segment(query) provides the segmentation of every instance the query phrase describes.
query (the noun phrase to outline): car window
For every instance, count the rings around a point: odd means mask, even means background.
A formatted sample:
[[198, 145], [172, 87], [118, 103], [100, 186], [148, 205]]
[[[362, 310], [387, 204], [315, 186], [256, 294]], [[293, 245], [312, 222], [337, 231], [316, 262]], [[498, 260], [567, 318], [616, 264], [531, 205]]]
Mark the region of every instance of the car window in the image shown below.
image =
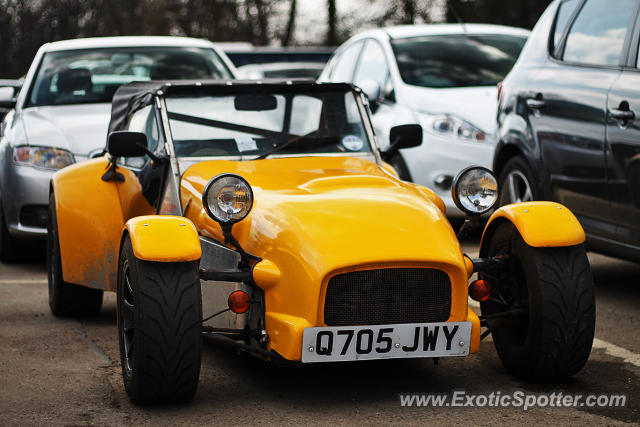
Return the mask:
[[346, 49], [341, 53], [331, 73], [330, 79], [334, 82], [352, 82], [353, 74], [358, 57], [362, 46], [362, 42], [357, 42]]
[[44, 55], [28, 100], [27, 106], [37, 106], [88, 103], [110, 102], [116, 89], [121, 85], [135, 81], [187, 79], [208, 79], [231, 78], [230, 72], [213, 49], [205, 48], [171, 47], [131, 47], [129, 48], [100, 48], [49, 52]]
[[[151, 106], [147, 106], [133, 113], [130, 119], [127, 128], [128, 131], [145, 133], [147, 137], [147, 147], [152, 153], [156, 150], [159, 140], [159, 135], [158, 126], [153, 108]], [[124, 164], [130, 167], [137, 168], [143, 167], [147, 160], [147, 156], [141, 157], [132, 157], [124, 159]]]
[[302, 95], [293, 97], [292, 106], [290, 132], [297, 135], [302, 135], [310, 133], [318, 129], [320, 122], [320, 118], [322, 110], [322, 100], [310, 96]]
[[579, 2], [578, 0], [566, 0], [560, 4], [559, 8], [557, 13], [556, 20], [554, 27], [552, 52], [555, 52], [565, 32], [570, 19], [572, 16]]
[[385, 90], [385, 84], [388, 78], [389, 70], [382, 47], [379, 43], [373, 40], [368, 40], [360, 56], [354, 80], [356, 85], [368, 80], [372, 80], [378, 83], [381, 90]]
[[166, 102], [175, 153], [179, 157], [247, 156], [251, 158], [268, 153], [281, 144], [291, 144], [277, 152], [285, 154], [334, 153], [371, 153], [371, 148], [358, 107], [355, 95], [351, 90], [313, 89], [308, 92], [294, 88], [270, 93], [237, 93], [195, 97], [167, 97]]
[[515, 35], [447, 34], [449, 35], [423, 36], [392, 40], [391, 43], [402, 80], [407, 84], [426, 87], [443, 88], [484, 86], [494, 86], [504, 79], [517, 59], [526, 40], [524, 36]]
[[629, 11], [635, 10], [640, 0], [617, 0], [614, 8], [609, 0], [588, 0], [583, 6], [569, 31], [564, 48], [563, 61], [595, 65], [608, 65], [612, 66], [619, 65], [627, 29], [631, 20]]

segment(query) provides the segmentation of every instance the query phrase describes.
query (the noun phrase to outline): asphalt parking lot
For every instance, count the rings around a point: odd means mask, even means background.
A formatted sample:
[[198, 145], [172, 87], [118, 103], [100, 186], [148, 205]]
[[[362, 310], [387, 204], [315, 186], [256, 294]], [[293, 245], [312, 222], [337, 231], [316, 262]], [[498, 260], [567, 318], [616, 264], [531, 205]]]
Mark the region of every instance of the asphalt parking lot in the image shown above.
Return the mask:
[[[176, 406], [137, 407], [128, 401], [122, 383], [115, 323], [115, 295], [107, 295], [99, 317], [83, 319], [61, 319], [51, 316], [47, 303], [46, 271], [43, 248], [35, 248], [36, 260], [0, 266], [0, 425], [134, 425], [271, 424], [453, 424], [470, 423], [483, 425], [535, 423], [539, 425], [561, 424], [638, 424], [640, 420], [640, 336], [636, 329], [640, 321], [640, 265], [589, 253], [597, 294], [597, 319], [596, 338], [589, 362], [579, 374], [569, 381], [554, 383], [527, 383], [512, 378], [504, 372], [490, 339], [486, 339], [480, 352], [465, 358], [442, 359], [436, 367], [431, 359], [318, 365], [301, 368], [274, 366], [209, 342], [205, 342], [199, 389], [192, 404]], [[521, 407], [491, 407], [476, 396], [513, 395], [518, 392], [535, 397], [553, 393], [582, 396], [619, 394], [626, 395], [626, 406], [621, 408], [575, 407], [539, 407], [525, 410]], [[408, 407], [400, 405], [400, 393], [453, 396], [456, 392], [475, 397], [476, 406]], [[469, 243], [464, 248], [471, 253], [477, 249], [477, 244]]]

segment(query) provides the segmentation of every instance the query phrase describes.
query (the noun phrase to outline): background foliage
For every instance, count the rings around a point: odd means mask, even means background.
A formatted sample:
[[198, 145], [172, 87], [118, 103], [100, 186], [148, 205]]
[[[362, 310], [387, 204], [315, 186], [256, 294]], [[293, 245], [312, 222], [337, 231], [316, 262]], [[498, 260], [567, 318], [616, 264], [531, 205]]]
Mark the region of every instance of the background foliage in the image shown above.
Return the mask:
[[[496, 23], [531, 28], [550, 0], [303, 0], [0, 0], [0, 78], [17, 78], [25, 73], [38, 47], [46, 42], [80, 37], [126, 35], [179, 35], [204, 38], [214, 41], [245, 41], [257, 45], [295, 45], [300, 43], [295, 36], [295, 30], [306, 30], [300, 17], [310, 5], [325, 12], [324, 24], [319, 36], [302, 42], [335, 47], [362, 28], [383, 25], [420, 23], [433, 21], [434, 11], [451, 22], [456, 22], [458, 15], [466, 22], [479, 22]], [[342, 6], [351, 7], [350, 11], [341, 14]]]

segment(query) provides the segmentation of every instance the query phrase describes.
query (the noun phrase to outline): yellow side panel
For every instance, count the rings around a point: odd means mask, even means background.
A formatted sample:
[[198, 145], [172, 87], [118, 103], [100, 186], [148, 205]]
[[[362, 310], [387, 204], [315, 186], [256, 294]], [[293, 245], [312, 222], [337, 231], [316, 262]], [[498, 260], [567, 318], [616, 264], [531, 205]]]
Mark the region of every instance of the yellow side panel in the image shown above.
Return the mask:
[[52, 183], [56, 201], [57, 217], [62, 264], [63, 279], [68, 282], [108, 290], [115, 290], [120, 238], [124, 222], [122, 216], [116, 185], [112, 182], [106, 182], [101, 179], [108, 162], [106, 156], [64, 168], [53, 176]]
[[513, 223], [527, 244], [533, 247], [560, 247], [577, 245], [585, 242], [585, 233], [577, 219], [569, 209], [560, 204], [553, 202], [527, 202], [503, 206], [494, 213], [489, 220], [483, 234], [483, 240], [495, 221], [501, 217]]
[[199, 260], [201, 256], [201, 247], [197, 231], [192, 222], [184, 217], [157, 215], [151, 215], [137, 217], [129, 220], [125, 226], [130, 236], [134, 253], [137, 258], [148, 261], [165, 262], [182, 262]]
[[131, 218], [143, 215], [150, 215], [155, 214], [156, 210], [147, 200], [143, 195], [140, 181], [133, 171], [120, 166], [117, 171], [125, 177], [125, 182], [117, 182], [118, 191], [121, 207], [125, 221]]

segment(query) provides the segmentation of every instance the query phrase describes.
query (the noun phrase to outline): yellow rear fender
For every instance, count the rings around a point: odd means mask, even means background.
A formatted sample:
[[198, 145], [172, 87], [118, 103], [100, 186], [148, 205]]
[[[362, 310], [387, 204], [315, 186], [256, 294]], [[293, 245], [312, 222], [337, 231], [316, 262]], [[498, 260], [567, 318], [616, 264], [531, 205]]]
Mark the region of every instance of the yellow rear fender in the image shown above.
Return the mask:
[[487, 223], [482, 237], [480, 255], [482, 256], [486, 249], [485, 243], [499, 224], [505, 221], [512, 223], [529, 246], [536, 247], [562, 247], [578, 245], [585, 241], [585, 234], [582, 227], [572, 212], [563, 205], [553, 202], [526, 202], [503, 206], [494, 212]]
[[147, 261], [164, 262], [181, 262], [194, 261], [200, 259], [202, 252], [198, 234], [194, 225], [189, 219], [177, 216], [150, 215], [132, 218], [125, 224], [123, 235], [127, 232], [130, 237], [134, 253], [136, 258]]

